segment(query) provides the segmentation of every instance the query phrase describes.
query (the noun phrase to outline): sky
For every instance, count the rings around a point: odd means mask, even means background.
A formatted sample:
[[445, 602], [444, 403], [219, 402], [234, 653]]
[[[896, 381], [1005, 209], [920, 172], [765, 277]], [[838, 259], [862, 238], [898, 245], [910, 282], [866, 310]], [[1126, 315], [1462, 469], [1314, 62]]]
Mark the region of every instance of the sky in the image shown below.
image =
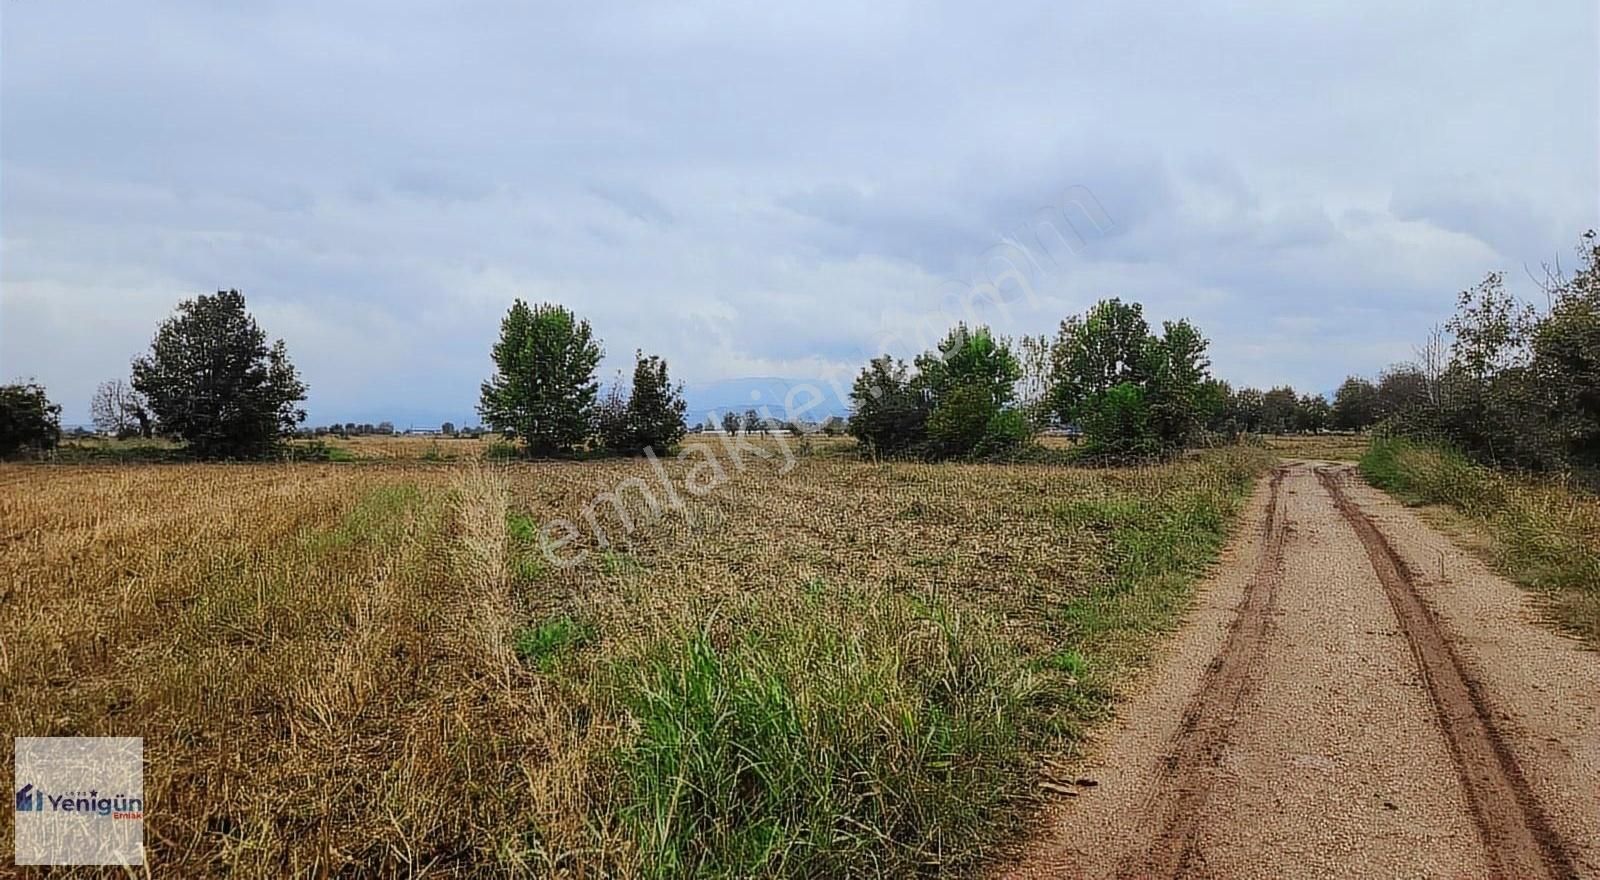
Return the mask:
[[1105, 296], [1140, 301], [1153, 321], [1190, 317], [1210, 339], [1214, 373], [1235, 383], [1326, 390], [1405, 358], [1453, 308], [1454, 294], [1497, 268], [1527, 297], [1542, 263], [1571, 262], [1579, 233], [1600, 224], [1600, 32], [1593, 0], [1514, 4], [1448, 3], [713, 3], [105, 2], [0, 2], [0, 381], [35, 377], [79, 424], [97, 383], [121, 376], [181, 299], [237, 287], [270, 337], [283, 339], [309, 388], [309, 423], [392, 420], [401, 425], [469, 424], [501, 316], [515, 298], [562, 303], [589, 320], [606, 349], [603, 377], [630, 367], [636, 349], [665, 356], [697, 409], [782, 379], [840, 383], [880, 352], [915, 355], [958, 319], [988, 323], [1004, 334], [1045, 333]]

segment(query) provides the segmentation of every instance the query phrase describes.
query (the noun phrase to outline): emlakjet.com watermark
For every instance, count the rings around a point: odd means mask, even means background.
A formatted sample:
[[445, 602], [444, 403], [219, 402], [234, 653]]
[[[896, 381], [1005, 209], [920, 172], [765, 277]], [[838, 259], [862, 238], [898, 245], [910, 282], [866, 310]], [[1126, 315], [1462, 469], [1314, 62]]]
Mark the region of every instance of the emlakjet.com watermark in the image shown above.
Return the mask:
[[17, 865], [142, 865], [144, 804], [142, 738], [127, 737], [19, 737], [14, 740], [15, 770], [15, 861]]

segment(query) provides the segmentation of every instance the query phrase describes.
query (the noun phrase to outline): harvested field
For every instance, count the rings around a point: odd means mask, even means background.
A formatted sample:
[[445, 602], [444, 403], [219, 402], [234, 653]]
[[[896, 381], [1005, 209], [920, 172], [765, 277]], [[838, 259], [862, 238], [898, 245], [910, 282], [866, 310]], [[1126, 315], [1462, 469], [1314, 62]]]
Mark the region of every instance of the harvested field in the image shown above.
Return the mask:
[[13, 735], [136, 735], [145, 737], [148, 856], [159, 874], [263, 876], [306, 873], [623, 876], [960, 872], [974, 870], [1016, 836], [1062, 758], [1183, 609], [1268, 457], [1251, 449], [1216, 450], [1161, 467], [1090, 471], [1042, 465], [876, 464], [762, 444], [766, 457], [705, 441], [683, 460], [512, 463], [398, 461], [345, 464], [0, 466], [1, 707]]

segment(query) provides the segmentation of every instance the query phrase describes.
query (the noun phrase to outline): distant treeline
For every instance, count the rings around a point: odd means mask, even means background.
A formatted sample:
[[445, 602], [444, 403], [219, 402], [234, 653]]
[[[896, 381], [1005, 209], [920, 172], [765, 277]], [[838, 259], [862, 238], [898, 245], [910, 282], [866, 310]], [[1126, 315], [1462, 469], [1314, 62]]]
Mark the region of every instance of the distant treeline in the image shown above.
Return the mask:
[[[1110, 299], [1062, 322], [1054, 336], [1001, 337], [986, 327], [957, 324], [936, 347], [906, 363], [886, 355], [870, 360], [853, 384], [849, 422], [782, 421], [765, 414], [728, 412], [704, 427], [732, 432], [848, 430], [868, 454], [938, 459], [1008, 453], [1051, 426], [1082, 436], [1085, 455], [1120, 459], [1165, 454], [1221, 434], [1380, 430], [1445, 442], [1487, 462], [1536, 470], [1600, 470], [1600, 247], [1592, 230], [1581, 239], [1579, 271], [1546, 270], [1544, 309], [1514, 299], [1497, 272], [1459, 296], [1457, 313], [1419, 349], [1417, 361], [1391, 366], [1374, 380], [1350, 376], [1330, 400], [1286, 387], [1236, 389], [1209, 374], [1208, 340], [1186, 319], [1150, 327], [1139, 304]], [[282, 439], [296, 434], [394, 434], [391, 422], [301, 429], [306, 391], [280, 340], [270, 345], [236, 290], [186, 300], [158, 328], [148, 353], [133, 360], [130, 381], [114, 380], [100, 385], [90, 406], [98, 430], [118, 437], [172, 437], [199, 458], [254, 458], [275, 452]], [[666, 359], [637, 350], [631, 383], [619, 374], [603, 394], [595, 372], [604, 352], [587, 322], [560, 305], [517, 302], [508, 310], [490, 354], [496, 371], [480, 388], [481, 429], [441, 425], [442, 434], [491, 432], [516, 439], [528, 455], [564, 455], [580, 450], [631, 454], [672, 449], [688, 431], [681, 385], [670, 381]], [[60, 440], [59, 409], [34, 382], [0, 386], [0, 455], [49, 450]]]

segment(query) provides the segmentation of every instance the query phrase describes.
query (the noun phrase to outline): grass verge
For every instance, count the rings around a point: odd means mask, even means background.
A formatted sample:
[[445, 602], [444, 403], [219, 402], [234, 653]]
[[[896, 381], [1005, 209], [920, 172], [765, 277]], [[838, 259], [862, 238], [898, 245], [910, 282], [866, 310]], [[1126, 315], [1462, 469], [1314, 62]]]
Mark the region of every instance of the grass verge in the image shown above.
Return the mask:
[[1600, 648], [1600, 497], [1560, 481], [1511, 475], [1474, 463], [1457, 452], [1398, 439], [1376, 440], [1360, 461], [1361, 471], [1370, 482], [1411, 504], [1442, 505], [1467, 518], [1484, 539], [1483, 548], [1492, 566], [1514, 581], [1541, 593], [1556, 624]]

